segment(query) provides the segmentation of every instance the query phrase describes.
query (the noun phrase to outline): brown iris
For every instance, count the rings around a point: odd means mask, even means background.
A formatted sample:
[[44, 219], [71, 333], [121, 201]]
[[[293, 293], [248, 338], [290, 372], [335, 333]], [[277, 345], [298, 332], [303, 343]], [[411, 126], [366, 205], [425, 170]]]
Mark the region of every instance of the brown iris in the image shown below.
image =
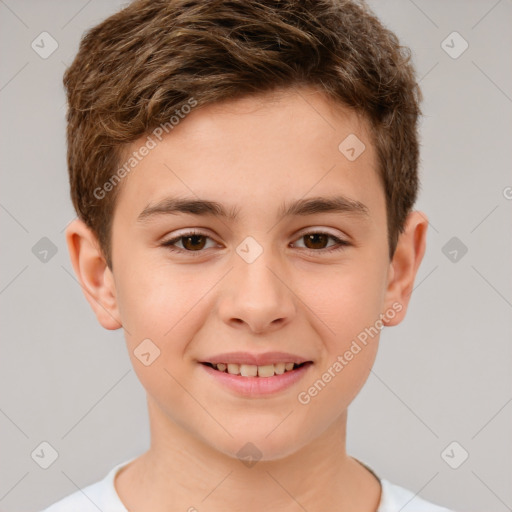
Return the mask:
[[[309, 234], [304, 236], [305, 244], [307, 248], [312, 249], [324, 249], [329, 239], [329, 235], [324, 234], [320, 233], [316, 233], [314, 234]], [[311, 246], [307, 244], [313, 244]]]
[[203, 249], [206, 243], [206, 237], [202, 235], [191, 235], [182, 237], [182, 243], [184, 248], [191, 251]]

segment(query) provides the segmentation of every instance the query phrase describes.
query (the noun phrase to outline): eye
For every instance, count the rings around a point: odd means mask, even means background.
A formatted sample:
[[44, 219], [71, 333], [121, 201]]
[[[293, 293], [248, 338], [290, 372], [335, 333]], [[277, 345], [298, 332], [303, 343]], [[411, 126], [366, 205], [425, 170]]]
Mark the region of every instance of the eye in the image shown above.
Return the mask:
[[[204, 233], [192, 231], [194, 232], [187, 232], [164, 242], [161, 245], [168, 248], [172, 251], [180, 252], [199, 253], [206, 248], [207, 240], [214, 241]], [[181, 247], [180, 247], [175, 244], [181, 244]], [[213, 247], [216, 245], [213, 242]]]
[[[340, 250], [350, 245], [347, 241], [341, 239], [331, 234], [322, 232], [311, 232], [302, 235], [298, 240], [304, 240], [305, 249], [311, 252], [330, 252]], [[326, 242], [327, 244], [330, 238], [332, 240], [336, 243], [330, 246], [326, 246]]]
[[[163, 242], [161, 245], [174, 252], [183, 253], [187, 253], [193, 256], [199, 256], [206, 249], [216, 247], [215, 242], [210, 237], [203, 233], [195, 231], [182, 233], [178, 236]], [[350, 243], [331, 234], [318, 231], [320, 232], [311, 232], [303, 234], [298, 240], [303, 240], [305, 247], [302, 249], [313, 253], [326, 253], [341, 250], [350, 245]], [[327, 246], [329, 239], [335, 243]], [[208, 247], [208, 241], [212, 244]]]

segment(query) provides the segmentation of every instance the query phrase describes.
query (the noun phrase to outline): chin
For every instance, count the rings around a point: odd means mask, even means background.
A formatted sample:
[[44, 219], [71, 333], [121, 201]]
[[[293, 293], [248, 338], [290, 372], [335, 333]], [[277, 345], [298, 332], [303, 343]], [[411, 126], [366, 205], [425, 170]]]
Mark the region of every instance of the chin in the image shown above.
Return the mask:
[[258, 428], [255, 426], [251, 429], [246, 429], [236, 432], [231, 431], [233, 438], [226, 439], [225, 437], [209, 443], [212, 448], [217, 451], [232, 458], [236, 459], [250, 467], [257, 462], [270, 461], [274, 461], [286, 458], [296, 452], [307, 443], [307, 439], [302, 439], [297, 435], [293, 435], [289, 428], [280, 433], [277, 432], [269, 433], [275, 426], [268, 428]]

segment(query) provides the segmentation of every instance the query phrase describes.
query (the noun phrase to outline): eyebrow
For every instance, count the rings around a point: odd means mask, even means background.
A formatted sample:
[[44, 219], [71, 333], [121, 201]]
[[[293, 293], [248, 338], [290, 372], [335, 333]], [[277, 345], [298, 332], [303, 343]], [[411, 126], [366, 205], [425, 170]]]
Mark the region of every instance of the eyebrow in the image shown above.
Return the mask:
[[[228, 209], [218, 202], [203, 199], [185, 198], [174, 198], [170, 197], [162, 200], [155, 204], [147, 206], [139, 215], [137, 221], [143, 222], [156, 216], [182, 213], [203, 216], [214, 216], [224, 218], [228, 220], [237, 220], [239, 208], [233, 207]], [[369, 208], [360, 202], [340, 195], [332, 197], [314, 197], [283, 204], [278, 213], [279, 220], [292, 216], [304, 216], [322, 213], [339, 213], [350, 214], [365, 217], [369, 217]]]

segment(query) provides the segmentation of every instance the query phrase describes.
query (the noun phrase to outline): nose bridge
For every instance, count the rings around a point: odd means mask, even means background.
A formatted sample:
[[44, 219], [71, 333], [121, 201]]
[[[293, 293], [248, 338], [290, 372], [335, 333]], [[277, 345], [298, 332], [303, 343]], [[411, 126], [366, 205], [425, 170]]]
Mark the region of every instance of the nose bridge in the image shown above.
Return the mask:
[[220, 311], [224, 321], [238, 324], [242, 323], [246, 324], [254, 331], [261, 332], [273, 325], [282, 324], [291, 318], [295, 310], [293, 295], [285, 285], [279, 258], [271, 248], [265, 248], [252, 237], [247, 237], [239, 245], [234, 256], [234, 267], [230, 275], [229, 291], [222, 301]]

